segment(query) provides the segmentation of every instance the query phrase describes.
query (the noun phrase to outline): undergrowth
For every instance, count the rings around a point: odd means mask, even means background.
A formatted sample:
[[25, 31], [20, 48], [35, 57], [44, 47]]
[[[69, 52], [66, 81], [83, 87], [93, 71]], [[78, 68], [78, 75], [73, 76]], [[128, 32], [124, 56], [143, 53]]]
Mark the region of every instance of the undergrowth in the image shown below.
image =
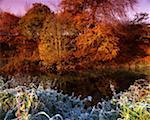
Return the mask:
[[[145, 80], [138, 80], [135, 84], [130, 87], [128, 91], [122, 93], [116, 94], [114, 90], [114, 95], [112, 99], [107, 101], [103, 100], [103, 101], [94, 106], [86, 106], [88, 102], [89, 102], [93, 99], [89, 96], [84, 99], [80, 99], [80, 97], [75, 97], [74, 95], [70, 96], [67, 95], [52, 89], [43, 89], [42, 85], [37, 88], [37, 87], [33, 85], [29, 87], [21, 86], [13, 88], [10, 88], [0, 89], [0, 119], [3, 120], [39, 120], [118, 120], [149, 120], [150, 118], [150, 83]], [[0, 88], [4, 88], [5, 83], [4, 85], [1, 78], [0, 82], [1, 86]]]
[[117, 100], [117, 104], [121, 105], [120, 106], [120, 113], [122, 120], [150, 120], [150, 85], [149, 81], [144, 80], [140, 79], [142, 80], [137, 80], [134, 85], [131, 85], [128, 91], [121, 94], [119, 99], [115, 99]]

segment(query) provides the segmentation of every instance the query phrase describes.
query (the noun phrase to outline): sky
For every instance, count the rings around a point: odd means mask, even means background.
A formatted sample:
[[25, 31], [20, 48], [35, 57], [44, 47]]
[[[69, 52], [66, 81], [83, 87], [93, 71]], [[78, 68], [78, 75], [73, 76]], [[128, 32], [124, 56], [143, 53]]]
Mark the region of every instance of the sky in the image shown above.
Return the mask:
[[60, 0], [0, 0], [0, 8], [2, 11], [6, 11], [14, 14], [17, 15], [21, 16], [25, 14], [28, 8], [29, 9], [32, 5], [34, 3], [42, 3], [48, 5], [51, 9], [52, 10], [56, 11], [56, 9], [58, 5], [60, 2]]
[[[38, 2], [43, 3], [49, 6], [52, 10], [56, 11], [57, 7], [61, 0], [0, 0], [0, 9], [4, 11], [10, 12], [16, 15], [21, 16], [25, 14], [28, 8], [29, 9], [32, 5], [32, 3]], [[134, 15], [137, 11], [138, 13], [141, 12], [146, 12], [150, 14], [150, 0], [138, 0], [138, 4], [135, 5], [137, 6], [135, 6], [133, 11], [129, 11], [129, 16], [133, 16], [133, 13]]]

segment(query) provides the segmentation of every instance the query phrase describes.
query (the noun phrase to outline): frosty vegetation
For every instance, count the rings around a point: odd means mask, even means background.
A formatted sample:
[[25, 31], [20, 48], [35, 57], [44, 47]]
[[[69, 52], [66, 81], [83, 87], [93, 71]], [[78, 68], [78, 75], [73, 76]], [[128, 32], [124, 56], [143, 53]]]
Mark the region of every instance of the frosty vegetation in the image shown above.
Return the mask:
[[70, 96], [49, 88], [50, 89], [43, 89], [42, 86], [37, 87], [32, 84], [29, 87], [21, 86], [13, 88], [5, 88], [6, 82], [4, 85], [3, 78], [1, 77], [0, 104], [0, 119], [9, 120], [16, 120], [18, 119], [25, 120], [78, 120], [129, 120], [134, 119], [139, 120], [143, 119], [144, 120], [149, 120], [150, 118], [150, 83], [142, 79], [141, 80], [137, 80], [134, 85], [132, 85], [129, 89], [129, 91], [117, 94], [114, 94], [114, 95], [111, 100], [106, 101], [104, 100], [98, 103], [97, 105], [93, 106], [89, 106], [86, 104], [92, 100], [93, 99], [89, 96], [84, 99], [80, 99], [80, 97], [73, 96], [75, 95]]

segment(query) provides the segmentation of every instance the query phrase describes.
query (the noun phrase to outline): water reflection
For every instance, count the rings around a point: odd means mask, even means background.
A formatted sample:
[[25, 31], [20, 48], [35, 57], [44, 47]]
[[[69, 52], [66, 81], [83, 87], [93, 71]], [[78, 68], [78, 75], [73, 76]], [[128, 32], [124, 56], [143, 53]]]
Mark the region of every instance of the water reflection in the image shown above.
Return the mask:
[[65, 73], [60, 75], [59, 74], [55, 75], [56, 74], [51, 74], [43, 76], [41, 76], [42, 82], [45, 87], [49, 87], [56, 88], [59, 90], [63, 90], [63, 92], [70, 95], [73, 93], [77, 96], [81, 95], [82, 97], [91, 96], [93, 97], [94, 103], [99, 101], [102, 98], [109, 98], [111, 97], [113, 93], [110, 86], [111, 84], [117, 92], [122, 91], [126, 89], [131, 85], [133, 84], [135, 80], [140, 79], [145, 79], [146, 75], [143, 74], [138, 72], [123, 70], [116, 70], [106, 69], [108, 70], [94, 71], [76, 72]]

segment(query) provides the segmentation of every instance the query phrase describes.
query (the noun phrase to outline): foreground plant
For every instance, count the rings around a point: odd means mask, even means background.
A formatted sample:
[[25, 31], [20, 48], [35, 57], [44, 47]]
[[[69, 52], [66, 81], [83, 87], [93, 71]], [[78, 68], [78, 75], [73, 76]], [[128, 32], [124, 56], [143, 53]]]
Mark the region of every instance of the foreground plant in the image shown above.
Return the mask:
[[57, 92], [56, 90], [49, 89], [43, 90], [41, 87], [37, 89], [32, 88], [22, 87], [21, 86], [16, 88], [3, 90], [0, 91], [0, 95], [2, 96], [6, 96], [5, 98], [1, 97], [0, 104], [1, 102], [0, 111], [0, 119], [9, 120], [61, 120], [111, 120], [116, 120], [118, 117], [118, 110], [117, 110], [115, 105], [114, 105], [109, 101], [104, 101], [99, 103], [95, 106], [88, 107], [86, 106], [87, 102], [91, 101], [91, 97], [88, 97], [82, 100], [78, 97], [74, 97], [74, 95], [70, 96], [62, 94], [61, 92]]
[[[91, 97], [88, 97], [82, 100], [78, 97], [65, 95], [61, 92], [59, 92], [55, 90], [50, 89], [46, 89], [44, 90], [41, 85], [38, 89], [36, 86], [29, 87], [21, 86], [14, 88], [0, 90], [0, 119], [9, 120], [65, 120], [149, 120], [150, 118], [150, 85], [148, 81], [144, 80], [137, 80], [137, 82], [129, 88], [129, 91], [117, 94], [114, 94], [114, 96], [112, 100], [99, 102], [97, 105], [93, 106], [87, 106], [87, 102], [91, 101]], [[111, 87], [113, 91], [113, 86], [111, 86]]]
[[120, 105], [121, 117], [124, 120], [149, 120], [150, 118], [150, 83], [148, 81], [142, 80], [137, 80], [139, 81], [135, 81], [137, 82], [129, 88], [129, 91], [123, 93], [120, 97], [120, 99], [118, 99], [118, 104]]

